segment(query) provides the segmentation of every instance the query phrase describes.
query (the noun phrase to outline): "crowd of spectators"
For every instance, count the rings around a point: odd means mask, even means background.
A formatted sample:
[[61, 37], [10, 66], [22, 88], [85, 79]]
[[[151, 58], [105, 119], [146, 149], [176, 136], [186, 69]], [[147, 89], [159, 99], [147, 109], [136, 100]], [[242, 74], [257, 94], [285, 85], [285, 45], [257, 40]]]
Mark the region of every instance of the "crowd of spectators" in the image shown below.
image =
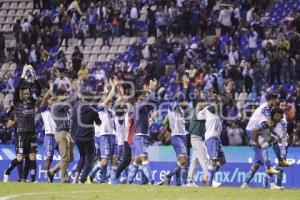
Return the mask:
[[[225, 126], [222, 141], [224, 145], [248, 145], [243, 131], [252, 112], [260, 103], [265, 101], [265, 94], [271, 91], [279, 94], [280, 99], [288, 101], [288, 132], [290, 136], [290, 145], [300, 146], [300, 84], [296, 83], [300, 80], [300, 1], [291, 1], [291, 8], [281, 8], [285, 1], [257, 0], [225, 0], [221, 1], [211, 0], [117, 0], [113, 1], [105, 0], [100, 1], [76, 0], [72, 1], [54, 0], [39, 1], [34, 0], [35, 9], [25, 18], [16, 20], [13, 31], [16, 42], [12, 58], [5, 57], [5, 37], [0, 32], [0, 61], [3, 62], [8, 59], [16, 64], [16, 70], [14, 74], [9, 71], [2, 73], [0, 80], [1, 95], [5, 95], [7, 107], [0, 103], [1, 123], [1, 142], [9, 142], [9, 135], [11, 131], [5, 129], [5, 123], [9, 118], [12, 104], [9, 97], [14, 90], [14, 83], [25, 63], [31, 64], [36, 70], [44, 85], [60, 76], [67, 77], [70, 87], [89, 87], [94, 91], [101, 91], [108, 77], [115, 76], [122, 80], [133, 81], [138, 90], [145, 81], [155, 79], [159, 81], [160, 86], [158, 90], [163, 102], [168, 100], [168, 94], [173, 95], [182, 89], [183, 75], [188, 75], [190, 93], [201, 93], [204, 97], [209, 93], [215, 93], [230, 96], [230, 101], [227, 105], [227, 114], [231, 119], [224, 122]], [[81, 40], [81, 46], [85, 46], [86, 38], [102, 38], [103, 45], [110, 45], [114, 39], [122, 36], [139, 38], [136, 43], [129, 45], [125, 53], [118, 54], [115, 59], [108, 60], [104, 62], [96, 62], [94, 67], [88, 69], [80, 46], [76, 46], [70, 61], [66, 57], [64, 51], [59, 48], [63, 45], [68, 47], [70, 38], [76, 38]], [[154, 121], [151, 131], [158, 132], [163, 117], [159, 116]], [[151, 44], [147, 42], [150, 37], [155, 37], [155, 41]], [[274, 17], [274, 12], [282, 14]], [[43, 130], [38, 130], [41, 136]]]

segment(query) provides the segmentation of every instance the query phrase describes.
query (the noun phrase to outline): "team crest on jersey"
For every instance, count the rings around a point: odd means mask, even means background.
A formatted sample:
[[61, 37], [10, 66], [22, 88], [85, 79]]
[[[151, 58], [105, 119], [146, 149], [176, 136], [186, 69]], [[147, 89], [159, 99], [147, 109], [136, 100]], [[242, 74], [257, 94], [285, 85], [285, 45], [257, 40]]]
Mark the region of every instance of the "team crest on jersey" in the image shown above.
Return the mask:
[[262, 113], [264, 116], [269, 117], [271, 115], [270, 110], [270, 109], [266, 107], [262, 109]]
[[33, 109], [24, 109], [22, 113], [26, 115], [34, 114], [32, 113], [34, 112]]

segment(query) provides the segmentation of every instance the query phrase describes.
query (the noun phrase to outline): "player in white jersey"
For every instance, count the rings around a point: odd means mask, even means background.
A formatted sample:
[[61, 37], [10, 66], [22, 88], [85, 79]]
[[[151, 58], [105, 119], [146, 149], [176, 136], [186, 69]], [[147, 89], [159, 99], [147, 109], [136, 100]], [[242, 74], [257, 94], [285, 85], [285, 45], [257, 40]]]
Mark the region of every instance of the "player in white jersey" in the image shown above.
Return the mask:
[[[53, 119], [52, 113], [50, 111], [51, 102], [50, 97], [51, 89], [49, 89], [44, 95], [42, 100], [40, 104], [40, 110], [42, 117], [44, 125], [45, 135], [44, 139], [45, 157], [46, 159], [44, 163], [44, 169], [48, 174], [49, 172], [51, 163], [52, 163], [55, 149], [57, 152], [58, 150], [58, 146], [56, 141], [54, 137], [54, 135], [56, 131], [56, 125]], [[50, 179], [47, 181], [51, 182], [54, 180]], [[55, 173], [60, 169], [56, 169]]]
[[[278, 123], [279, 123], [283, 116], [283, 111], [279, 108], [274, 107], [271, 111], [270, 117], [262, 116], [260, 120], [256, 125], [252, 123], [254, 128], [250, 131], [248, 128], [247, 136], [251, 138], [250, 143], [252, 146], [255, 154], [252, 166], [250, 170], [247, 175], [246, 179], [241, 188], [246, 188], [261, 165], [265, 166], [267, 174], [277, 174], [280, 172], [273, 168], [269, 159], [268, 153], [268, 149], [270, 141], [273, 140], [272, 131]], [[273, 189], [282, 189], [272, 182], [271, 187]], [[250, 122], [251, 120], [253, 118], [250, 118]]]
[[126, 103], [126, 112], [124, 116], [125, 121], [124, 124], [124, 146], [121, 160], [120, 161], [118, 164], [117, 174], [117, 178], [120, 178], [120, 183], [127, 183], [127, 181], [129, 166], [131, 162], [132, 156], [131, 157], [132, 151], [131, 147], [132, 143], [133, 134], [134, 128], [134, 122], [132, 118], [131, 119], [130, 110], [131, 105], [130, 103]]
[[116, 106], [115, 113], [114, 122], [115, 126], [116, 144], [117, 142], [116, 151], [117, 152], [116, 154], [118, 163], [121, 163], [123, 159], [124, 150], [124, 146], [126, 134], [126, 120], [125, 116], [126, 112], [124, 105], [120, 105], [122, 104]]
[[[169, 127], [171, 131], [171, 143], [175, 151], [177, 159], [177, 161], [175, 165], [168, 175], [166, 175], [164, 181], [163, 181], [157, 184], [161, 185], [165, 184], [169, 185], [172, 177], [173, 176], [177, 174], [182, 174], [182, 168], [183, 170], [186, 166], [188, 158], [187, 155], [187, 139], [186, 135], [189, 133], [185, 130], [185, 116], [184, 112], [185, 102], [173, 102], [169, 107], [166, 118], [166, 128]], [[177, 186], [181, 185], [181, 178], [176, 176], [176, 184]], [[184, 181], [184, 176], [183, 179]]]
[[[225, 155], [223, 149], [220, 139], [220, 136], [222, 132], [222, 120], [220, 116], [221, 108], [220, 110], [221, 103], [220, 105], [221, 98], [217, 96], [213, 96], [213, 104], [200, 111], [198, 114], [198, 119], [205, 119], [205, 144], [209, 161], [208, 170], [208, 186], [213, 186], [214, 188], [214, 185], [212, 185], [215, 173], [220, 169], [220, 167], [226, 163]], [[220, 184], [215, 185], [220, 187]]]
[[273, 148], [276, 155], [278, 159], [279, 165], [279, 167], [288, 167], [292, 165], [288, 162], [287, 161], [288, 141], [289, 135], [288, 137], [287, 126], [287, 105], [285, 101], [281, 101], [279, 105], [279, 106], [284, 112], [283, 118], [281, 120], [273, 130], [273, 132], [277, 137], [278, 141], [273, 144]]
[[[252, 132], [251, 131], [255, 128], [256, 128], [260, 121], [265, 118], [269, 119], [270, 117], [270, 113], [272, 108], [276, 105], [277, 101], [277, 95], [271, 93], [266, 95], [267, 102], [266, 102], [262, 104], [255, 110], [250, 119], [247, 125], [246, 130], [247, 134]], [[248, 134], [249, 139], [251, 139], [251, 136], [250, 138]]]
[[[284, 167], [290, 167], [292, 164], [287, 161], [288, 141], [287, 124], [287, 120], [286, 116], [287, 112], [287, 106], [285, 101], [281, 101], [279, 105], [279, 106], [284, 112], [283, 118], [280, 121], [273, 130], [273, 134], [275, 135], [277, 140], [273, 143], [273, 149], [277, 157], [278, 161], [278, 167], [276, 168], [279, 172], [277, 176], [277, 186], [281, 187], [282, 186], [283, 172]], [[269, 182], [273, 182], [273, 176], [271, 175], [266, 174], [264, 178], [264, 187], [269, 187]]]
[[114, 126], [114, 112], [109, 104], [111, 104], [111, 101], [115, 93], [116, 82], [110, 81], [110, 86], [112, 87], [109, 93], [105, 99], [98, 104], [97, 108], [100, 120], [102, 121], [101, 125], [95, 125], [95, 132], [97, 143], [96, 141], [96, 146], [98, 146], [98, 150], [100, 153], [100, 159], [89, 174], [87, 179], [87, 183], [92, 183], [94, 178], [99, 170], [101, 175], [100, 182], [105, 182], [104, 177], [106, 180], [106, 176], [105, 172], [109, 161], [112, 161], [111, 174], [111, 179], [115, 179], [116, 175], [117, 164], [116, 151], [116, 142]]

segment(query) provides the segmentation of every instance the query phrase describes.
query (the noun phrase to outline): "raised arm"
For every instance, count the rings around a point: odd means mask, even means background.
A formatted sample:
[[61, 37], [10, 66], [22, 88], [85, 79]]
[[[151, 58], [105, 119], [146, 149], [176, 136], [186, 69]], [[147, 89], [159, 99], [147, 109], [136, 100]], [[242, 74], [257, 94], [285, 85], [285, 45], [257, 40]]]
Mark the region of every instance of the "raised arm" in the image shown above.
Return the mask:
[[104, 106], [108, 105], [108, 104], [113, 97], [115, 93], [116, 89], [115, 82], [111, 80], [110, 79], [110, 84], [112, 88], [111, 89], [109, 93], [105, 99], [104, 99], [102, 103]]
[[14, 97], [13, 100], [14, 105], [18, 102], [20, 101], [20, 86], [24, 83], [25, 79], [24, 78], [20, 78], [17, 82], [15, 88], [14, 96], [12, 97]]
[[51, 92], [51, 87], [44, 95], [40, 104], [41, 107], [44, 107], [48, 105], [48, 102], [46, 102], [50, 99], [51, 95], [50, 96]]

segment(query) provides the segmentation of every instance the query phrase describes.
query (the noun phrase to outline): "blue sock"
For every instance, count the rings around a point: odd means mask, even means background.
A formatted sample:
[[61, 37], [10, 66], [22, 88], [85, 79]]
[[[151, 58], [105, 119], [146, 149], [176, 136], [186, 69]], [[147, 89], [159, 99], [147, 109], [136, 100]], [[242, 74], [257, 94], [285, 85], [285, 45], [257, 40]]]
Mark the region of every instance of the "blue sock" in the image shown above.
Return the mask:
[[188, 171], [186, 167], [186, 166], [182, 168], [181, 171], [181, 175], [183, 183], [183, 184], [187, 184], [187, 181]]
[[180, 186], [181, 184], [181, 167], [175, 174], [175, 178], [176, 186]]
[[272, 166], [271, 165], [269, 158], [268, 150], [268, 146], [263, 148], [262, 149], [262, 155], [264, 163], [265, 168], [268, 169]]
[[218, 163], [217, 165], [213, 167], [213, 168], [208, 170], [208, 186], [212, 186], [212, 184], [214, 177], [215, 173], [220, 169], [220, 165]]
[[126, 181], [127, 183], [128, 173], [129, 169], [127, 168], [125, 168], [121, 174], [120, 178], [124, 181], [121, 182], [125, 181], [124, 182]]
[[152, 182], [152, 170], [150, 168], [149, 163], [141, 165], [144, 167], [142, 169], [144, 174], [149, 182]]
[[116, 184], [117, 182], [116, 176], [117, 172], [117, 166], [112, 166], [111, 169], [110, 174], [111, 182], [112, 184]]
[[138, 165], [134, 164], [133, 163], [130, 167], [128, 175], [128, 183], [131, 184], [132, 184], [135, 177], [138, 171], [139, 167]]
[[95, 164], [93, 168], [89, 174], [90, 177], [94, 178], [96, 174], [100, 169], [100, 167], [98, 163], [96, 164]]
[[263, 186], [264, 188], [268, 188], [270, 183], [269, 176], [268, 174], [264, 173], [263, 180]]
[[176, 164], [166, 177], [169, 178], [169, 179], [179, 171], [181, 170], [180, 164], [179, 166], [177, 162]]
[[214, 178], [215, 171], [213, 167], [212, 169], [208, 169], [208, 186], [212, 186], [212, 182]]
[[245, 183], [249, 184], [254, 176], [256, 172], [256, 170], [253, 170], [252, 167], [248, 173], [247, 172]]
[[280, 172], [277, 176], [277, 184], [278, 186], [282, 186], [283, 174], [283, 168], [277, 168], [278, 172], [279, 170]]
[[100, 168], [100, 182], [102, 182], [102, 183], [106, 181], [108, 177], [107, 178], [108, 166], [106, 163], [106, 165]]
[[275, 153], [278, 160], [278, 162], [282, 162], [282, 160], [280, 148], [278, 144], [279, 143], [274, 143], [273, 146], [274, 153]]

